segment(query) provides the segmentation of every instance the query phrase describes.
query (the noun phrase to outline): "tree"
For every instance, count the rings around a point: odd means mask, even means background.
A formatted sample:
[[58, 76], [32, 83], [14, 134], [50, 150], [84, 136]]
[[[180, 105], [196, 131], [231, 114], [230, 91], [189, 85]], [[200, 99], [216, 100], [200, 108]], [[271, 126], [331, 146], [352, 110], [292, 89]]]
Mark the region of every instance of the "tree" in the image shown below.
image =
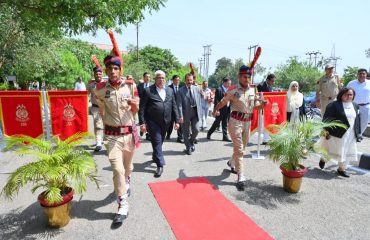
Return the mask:
[[67, 34], [80, 34], [84, 32], [88, 32], [95, 33], [99, 28], [103, 29], [114, 28], [119, 31], [123, 25], [140, 21], [144, 18], [143, 13], [144, 10], [151, 12], [154, 10], [156, 11], [163, 6], [166, 0], [86, 0], [82, 1], [70, 0], [42, 0], [34, 1], [12, 0], [0, 0], [0, 13], [10, 9], [14, 9], [15, 18], [27, 24], [29, 29], [44, 29], [50, 32], [61, 32]]
[[29, 47], [27, 51], [19, 52], [14, 62], [18, 63], [11, 69], [11, 74], [16, 75], [18, 82], [24, 90], [28, 88], [28, 83], [34, 80], [43, 81], [48, 81], [50, 86], [60, 89], [73, 89], [73, 85], [79, 75], [86, 81], [92, 76], [92, 71], [93, 65], [90, 59], [92, 54], [96, 54], [102, 65], [103, 65], [103, 58], [107, 53], [104, 51], [98, 49], [89, 43], [78, 40], [70, 39], [51, 39], [45, 38], [43, 44], [35, 44]]
[[181, 65], [176, 57], [172, 54], [170, 50], [166, 49], [162, 49], [154, 46], [149, 45], [139, 50], [139, 59], [145, 63], [148, 66], [149, 70], [154, 72], [158, 70], [161, 70], [168, 74], [171, 70], [177, 70], [181, 68]]
[[285, 89], [288, 89], [289, 85], [292, 81], [297, 81], [300, 87], [300, 91], [305, 92], [313, 91], [315, 89], [316, 83], [321, 74], [321, 73], [317, 67], [311, 66], [306, 62], [299, 62], [296, 57], [290, 57], [285, 64], [280, 65], [275, 73], [277, 78], [275, 84]]
[[349, 81], [356, 79], [357, 79], [357, 73], [359, 69], [359, 67], [353, 67], [347, 66], [344, 70], [343, 78], [344, 86], [346, 86], [347, 85]]

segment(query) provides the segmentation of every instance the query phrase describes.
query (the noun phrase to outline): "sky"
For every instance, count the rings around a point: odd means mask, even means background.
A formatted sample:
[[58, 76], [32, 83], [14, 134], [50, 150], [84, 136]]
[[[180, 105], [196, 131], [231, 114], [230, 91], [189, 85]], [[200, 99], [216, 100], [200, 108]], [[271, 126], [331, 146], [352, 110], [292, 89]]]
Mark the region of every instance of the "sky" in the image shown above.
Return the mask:
[[[365, 57], [365, 49], [370, 49], [370, 19], [369, 14], [370, 0], [354, 0], [350, 1], [338, 0], [313, 0], [309, 1], [299, 0], [260, 0], [256, 1], [246, 0], [168, 0], [158, 12], [145, 13], [145, 19], [140, 23], [139, 32], [139, 47], [151, 45], [170, 50], [179, 60], [182, 64], [193, 62], [197, 67], [204, 51], [203, 46], [212, 44], [210, 57], [209, 76], [214, 72], [216, 61], [223, 57], [233, 59], [242, 58], [247, 64], [249, 53], [248, 47], [257, 44], [262, 47], [262, 53], [258, 62], [272, 72], [280, 65], [285, 63], [292, 56], [296, 56], [301, 60], [308, 60], [307, 52], [320, 51], [324, 57], [330, 57], [335, 45], [335, 56], [341, 58], [337, 63], [337, 73], [342, 76], [345, 66], [355, 66], [370, 69], [370, 58]], [[128, 44], [136, 44], [136, 26], [131, 24], [124, 28], [122, 34], [116, 35], [117, 40], [122, 51], [126, 50]], [[84, 34], [76, 37], [83, 40], [95, 43], [111, 44], [109, 38], [104, 30], [99, 30], [95, 36]]]

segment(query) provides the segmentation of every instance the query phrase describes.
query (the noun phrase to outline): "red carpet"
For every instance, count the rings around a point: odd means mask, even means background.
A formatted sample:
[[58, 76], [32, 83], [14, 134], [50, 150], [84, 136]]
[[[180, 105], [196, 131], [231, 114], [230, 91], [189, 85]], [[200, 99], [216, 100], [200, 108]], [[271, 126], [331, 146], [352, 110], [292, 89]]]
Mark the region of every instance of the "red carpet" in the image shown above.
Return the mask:
[[177, 239], [186, 240], [215, 239], [230, 240], [238, 239], [249, 240], [256, 240], [271, 239], [273, 238], [249, 218], [246, 214], [241, 211], [221, 193], [203, 176], [198, 178], [193, 178], [149, 184], [152, 191], [175, 235]]

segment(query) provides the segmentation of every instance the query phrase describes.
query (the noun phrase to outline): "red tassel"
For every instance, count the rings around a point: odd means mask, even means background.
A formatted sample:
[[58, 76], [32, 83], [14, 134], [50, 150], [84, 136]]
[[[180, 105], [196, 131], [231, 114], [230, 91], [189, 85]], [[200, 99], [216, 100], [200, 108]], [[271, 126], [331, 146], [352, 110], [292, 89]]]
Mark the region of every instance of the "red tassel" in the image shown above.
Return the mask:
[[257, 62], [257, 61], [260, 56], [262, 50], [261, 47], [258, 47], [256, 51], [255, 55], [251, 63], [250, 62], [250, 67], [253, 68]]
[[193, 75], [195, 81], [196, 79], [196, 75], [194, 67], [192, 63], [189, 63], [189, 66], [191, 70], [191, 74]]
[[113, 31], [110, 29], [108, 29], [108, 33], [112, 43], [113, 47], [113, 49], [112, 50], [114, 55], [119, 57], [121, 62], [121, 74], [123, 74], [124, 66], [124, 64], [121, 52], [120, 52], [116, 39], [115, 39]]
[[97, 55], [92, 55], [91, 58], [92, 62], [97, 66], [95, 67], [102, 68], [96, 56]]

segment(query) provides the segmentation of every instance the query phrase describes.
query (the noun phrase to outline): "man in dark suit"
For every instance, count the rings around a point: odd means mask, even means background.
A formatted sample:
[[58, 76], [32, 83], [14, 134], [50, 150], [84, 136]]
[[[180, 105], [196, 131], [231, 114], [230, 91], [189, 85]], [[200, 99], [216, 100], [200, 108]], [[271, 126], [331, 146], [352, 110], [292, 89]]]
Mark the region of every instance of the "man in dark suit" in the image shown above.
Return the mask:
[[[230, 142], [232, 141], [228, 138], [227, 131], [227, 126], [230, 113], [230, 107], [227, 105], [220, 109], [220, 115], [216, 116], [215, 120], [212, 125], [207, 134], [207, 139], [210, 139], [212, 134], [220, 124], [222, 121], [222, 127], [223, 141]], [[218, 106], [216, 105], [222, 100], [231, 84], [231, 80], [228, 76], [223, 78], [223, 83], [220, 87], [216, 89], [214, 104], [214, 106]]]
[[[271, 92], [273, 91], [272, 87], [275, 81], [276, 77], [274, 74], [268, 74], [266, 81], [263, 82], [257, 85], [257, 88], [258, 92]], [[262, 145], [266, 145], [270, 138], [268, 133], [265, 129], [263, 132], [263, 140]]]
[[[202, 111], [201, 106], [201, 94], [199, 88], [193, 84], [194, 80], [193, 78], [193, 74], [189, 73], [185, 75], [185, 86], [181, 87], [176, 97], [177, 103], [179, 110], [180, 119], [180, 123], [182, 123], [182, 131], [186, 148], [186, 154], [191, 155], [195, 150], [195, 145], [194, 147], [195, 140], [199, 132], [200, 123], [200, 119]], [[190, 127], [191, 129], [191, 136], [190, 133]]]
[[[143, 82], [139, 84], [138, 83], [137, 89], [140, 100], [141, 99], [144, 91], [147, 88], [151, 85], [150, 82], [150, 74], [147, 72], [146, 71], [143, 75]], [[148, 133], [146, 133], [146, 140], [150, 141], [150, 137]], [[143, 136], [143, 132], [141, 130], [140, 132], [140, 136]]]
[[166, 132], [170, 123], [172, 118], [172, 114], [174, 114], [176, 120], [175, 129], [178, 129], [179, 125], [179, 116], [175, 98], [172, 88], [165, 88], [165, 73], [159, 69], [155, 74], [155, 84], [145, 89], [140, 100], [139, 119], [140, 127], [141, 131], [145, 132], [148, 131], [150, 137], [153, 150], [152, 158], [157, 165], [157, 168], [154, 177], [160, 177], [163, 172], [163, 166], [166, 164], [163, 156], [162, 147]]
[[[178, 75], [174, 75], [172, 78], [172, 84], [171, 84], [167, 87], [172, 88], [172, 89], [176, 97], [180, 88], [180, 78]], [[169, 127], [167, 131], [166, 139], [169, 140], [172, 132], [175, 121], [176, 120], [174, 115], [173, 113], [172, 118]], [[184, 143], [183, 139], [181, 125], [180, 127], [177, 131], [177, 142], [182, 143]]]
[[257, 85], [257, 88], [258, 92], [272, 92], [272, 87], [274, 83], [276, 78], [274, 74], [269, 74], [266, 79], [267, 80]]

